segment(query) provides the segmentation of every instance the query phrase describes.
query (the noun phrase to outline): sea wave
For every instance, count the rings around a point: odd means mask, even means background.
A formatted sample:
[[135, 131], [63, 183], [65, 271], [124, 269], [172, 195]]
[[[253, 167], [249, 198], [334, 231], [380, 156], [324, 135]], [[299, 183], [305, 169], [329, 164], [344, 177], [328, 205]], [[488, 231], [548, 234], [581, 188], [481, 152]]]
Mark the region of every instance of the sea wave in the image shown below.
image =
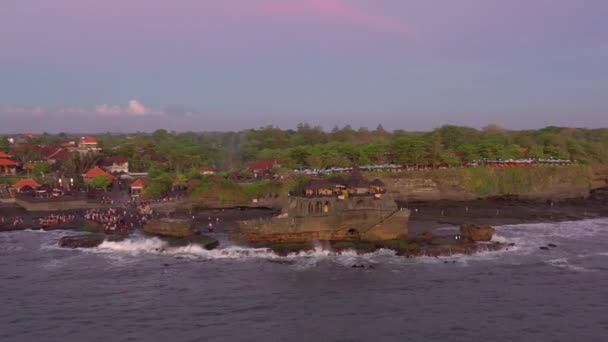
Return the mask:
[[566, 244], [583, 240], [600, 235], [608, 235], [608, 230], [605, 225], [606, 219], [595, 219], [591, 220], [543, 223], [497, 226], [493, 241], [514, 243], [520, 252], [528, 253], [538, 251], [539, 247], [552, 243], [558, 242]]
[[[335, 251], [323, 247], [319, 245], [312, 250], [302, 251], [295, 253], [291, 253], [285, 256], [281, 256], [266, 248], [257, 248], [238, 246], [234, 245], [208, 250], [196, 244], [191, 244], [180, 247], [173, 247], [164, 241], [158, 238], [131, 238], [121, 241], [115, 242], [109, 241], [105, 241], [97, 248], [92, 250], [102, 253], [112, 253], [119, 252], [133, 255], [150, 254], [190, 257], [196, 257], [208, 259], [226, 259], [239, 260], [262, 259], [289, 259], [312, 258], [318, 259], [332, 257], [353, 258], [360, 257], [355, 250]], [[385, 255], [385, 251], [372, 254], [381, 255]]]
[[556, 259], [548, 260], [546, 263], [551, 266], [562, 269], [565, 269], [577, 272], [588, 272], [592, 271], [588, 269], [571, 263], [568, 258], [560, 258]]

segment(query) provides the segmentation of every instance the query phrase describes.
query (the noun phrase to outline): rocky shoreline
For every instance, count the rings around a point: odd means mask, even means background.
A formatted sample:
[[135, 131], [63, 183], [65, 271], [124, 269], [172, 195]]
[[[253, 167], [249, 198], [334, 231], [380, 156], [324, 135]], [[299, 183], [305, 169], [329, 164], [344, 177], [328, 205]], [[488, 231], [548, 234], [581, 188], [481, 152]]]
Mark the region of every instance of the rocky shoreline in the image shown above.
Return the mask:
[[[488, 224], [494, 226], [525, 223], [571, 221], [604, 217], [608, 217], [608, 188], [593, 190], [588, 197], [557, 200], [532, 200], [515, 196], [505, 196], [466, 201], [399, 202], [401, 207], [409, 208], [412, 212], [409, 222], [409, 238], [402, 240], [393, 240], [376, 242], [346, 241], [323, 242], [322, 246], [337, 252], [354, 250], [358, 253], [368, 253], [383, 249], [389, 249], [404, 257], [435, 256], [445, 256], [503, 250], [511, 248], [512, 244], [487, 241], [491, 239], [490, 226], [482, 239], [475, 238], [466, 230], [466, 225], [477, 225]], [[169, 246], [184, 246], [190, 244], [198, 244], [207, 249], [217, 248], [221, 240], [237, 227], [237, 221], [254, 217], [269, 217], [277, 214], [277, 210], [247, 209], [202, 210], [194, 213], [194, 219], [184, 217], [154, 220], [142, 232], [147, 235], [156, 236], [168, 242]], [[65, 237], [58, 242], [60, 246], [68, 248], [90, 248], [99, 246], [104, 241], [120, 241], [127, 236], [101, 234], [97, 231], [84, 234]], [[306, 243], [255, 243], [248, 246], [269, 248], [277, 254], [282, 255], [312, 250], [318, 247], [318, 243], [308, 242]], [[0, 232], [30, 229], [60, 230], [72, 230], [78, 232], [85, 232], [86, 221], [80, 220], [68, 224], [52, 227], [39, 227], [32, 223], [17, 227], [5, 224], [0, 226]], [[33, 223], [40, 213], [29, 213], [13, 206], [0, 206], [0, 216], [10, 217], [11, 214], [30, 218]], [[461, 226], [461, 239], [440, 229], [447, 226]], [[206, 236], [202, 232], [210, 221], [214, 221], [214, 231]], [[176, 220], [181, 220], [179, 225], [174, 224]]]
[[393, 250], [398, 256], [411, 257], [419, 257], [426, 256], [430, 257], [451, 256], [458, 254], [470, 255], [474, 253], [507, 250], [515, 245], [511, 243], [492, 242], [491, 239], [495, 229], [488, 225], [476, 225], [466, 224], [461, 226], [459, 234], [447, 236], [436, 236], [428, 231], [415, 237], [404, 239], [380, 241], [337, 241], [294, 243], [254, 243], [249, 245], [260, 248], [268, 248], [278, 255], [285, 256], [295, 253], [312, 251], [319, 247], [319, 243], [324, 248], [338, 253], [348, 251], [354, 251], [359, 254], [372, 253], [382, 249]]

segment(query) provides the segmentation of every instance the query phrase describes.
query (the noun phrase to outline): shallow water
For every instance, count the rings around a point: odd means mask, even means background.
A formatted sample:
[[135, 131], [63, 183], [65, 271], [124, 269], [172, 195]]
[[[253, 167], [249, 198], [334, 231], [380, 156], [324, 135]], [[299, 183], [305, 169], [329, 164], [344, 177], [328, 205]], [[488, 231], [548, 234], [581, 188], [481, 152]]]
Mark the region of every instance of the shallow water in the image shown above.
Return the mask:
[[[404, 340], [421, 341], [473, 341], [487, 339], [494, 341], [608, 341], [608, 219], [586, 221], [497, 227], [497, 240], [516, 243], [516, 247], [506, 251], [467, 256], [407, 259], [385, 250], [362, 256], [351, 253], [336, 254], [319, 247], [316, 251], [279, 257], [264, 249], [229, 247], [208, 251], [195, 247], [169, 248], [157, 239], [136, 238], [116, 243], [106, 243], [94, 250], [63, 250], [56, 247], [58, 238], [71, 233], [27, 231], [0, 234], [0, 341], [209, 341], [213, 340], [330, 341]], [[558, 245], [547, 252], [538, 248], [549, 243]], [[352, 268], [352, 264], [366, 265], [366, 269]]]

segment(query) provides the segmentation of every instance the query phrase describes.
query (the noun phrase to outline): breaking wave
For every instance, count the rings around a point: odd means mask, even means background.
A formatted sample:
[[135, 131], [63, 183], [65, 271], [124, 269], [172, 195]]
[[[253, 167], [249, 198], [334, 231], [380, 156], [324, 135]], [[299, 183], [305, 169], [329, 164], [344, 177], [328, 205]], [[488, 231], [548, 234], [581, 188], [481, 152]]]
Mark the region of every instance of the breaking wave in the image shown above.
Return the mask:
[[[207, 250], [199, 245], [193, 244], [180, 247], [174, 247], [158, 238], [133, 238], [117, 242], [105, 241], [95, 251], [105, 253], [121, 252], [133, 255], [150, 254], [190, 257], [209, 259], [227, 259], [238, 260], [261, 259], [296, 259], [309, 258], [320, 259], [332, 257], [350, 258], [354, 259], [360, 257], [356, 251], [350, 250], [338, 252], [327, 249], [319, 245], [315, 249], [293, 253], [283, 256], [278, 255], [268, 248], [256, 248], [237, 246], [227, 246], [211, 250]], [[386, 255], [386, 251], [379, 251], [371, 254]]]
[[[409, 259], [397, 256], [395, 252], [390, 250], [381, 250], [366, 254], [358, 254], [355, 250], [335, 251], [324, 245], [318, 244], [315, 249], [284, 255], [280, 255], [267, 248], [257, 248], [234, 245], [223, 245], [213, 250], [206, 250], [201, 245], [193, 244], [179, 247], [173, 246], [158, 238], [138, 236], [117, 242], [106, 241], [89, 252], [106, 254], [110, 257], [139, 256], [150, 255], [178, 257], [183, 259], [214, 260], [233, 260], [237, 261], [258, 260], [293, 264], [299, 267], [308, 267], [327, 261], [347, 266], [380, 264], [403, 265], [418, 263], [454, 263], [465, 266], [477, 262], [498, 261], [506, 263], [519, 264], [524, 256], [534, 256], [538, 261], [554, 267], [578, 271], [585, 269], [567, 262], [581, 252], [577, 248], [581, 241], [592, 241], [608, 235], [608, 227], [605, 219], [584, 221], [549, 223], [543, 223], [497, 226], [492, 242], [512, 243], [516, 244], [506, 250], [483, 252], [471, 255], [458, 255], [439, 257], [421, 257]], [[549, 244], [558, 246], [549, 250], [538, 249]], [[600, 249], [600, 253], [606, 250]]]

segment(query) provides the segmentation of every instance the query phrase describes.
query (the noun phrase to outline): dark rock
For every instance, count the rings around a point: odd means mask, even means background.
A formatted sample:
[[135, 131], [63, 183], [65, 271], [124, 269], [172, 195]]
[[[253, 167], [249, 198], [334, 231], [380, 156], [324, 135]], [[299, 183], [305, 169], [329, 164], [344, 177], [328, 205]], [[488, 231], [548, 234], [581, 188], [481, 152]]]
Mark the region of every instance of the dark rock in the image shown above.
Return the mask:
[[471, 241], [477, 242], [478, 241], [491, 241], [492, 237], [495, 232], [495, 229], [489, 225], [481, 225], [477, 224], [465, 223], [460, 226], [460, 232], [463, 237]]
[[608, 187], [605, 187], [601, 188], [593, 189], [590, 193], [590, 198], [593, 200], [601, 202], [608, 202]]
[[97, 247], [105, 241], [119, 241], [123, 238], [119, 236], [110, 236], [103, 234], [82, 234], [84, 235], [68, 236], [64, 237], [59, 240], [59, 246], [65, 248], [92, 248]]
[[539, 249], [544, 250], [549, 250], [549, 247], [544, 246], [540, 246], [542, 247], [539, 247]]
[[162, 237], [166, 237], [183, 238], [193, 236], [195, 232], [195, 229], [189, 221], [180, 219], [174, 219], [164, 218], [162, 219], [150, 220], [145, 224], [144, 228], [144, 232], [154, 235]]
[[271, 263], [282, 264], [290, 265], [294, 264], [294, 261], [290, 260], [282, 260], [268, 259], [270, 260], [266, 260]]
[[547, 245], [549, 246], [547, 247], [551, 247], [554, 248], [558, 246], [556, 245], [551, 243]]
[[206, 235], [193, 235], [193, 236], [181, 238], [173, 237], [161, 237], [162, 240], [168, 242], [169, 246], [174, 247], [182, 247], [193, 244], [196, 244], [208, 250], [216, 249], [219, 245], [219, 241]]
[[429, 231], [424, 231], [420, 236], [419, 235], [420, 239], [428, 243], [432, 241], [433, 241], [434, 237], [433, 233], [432, 233]]

